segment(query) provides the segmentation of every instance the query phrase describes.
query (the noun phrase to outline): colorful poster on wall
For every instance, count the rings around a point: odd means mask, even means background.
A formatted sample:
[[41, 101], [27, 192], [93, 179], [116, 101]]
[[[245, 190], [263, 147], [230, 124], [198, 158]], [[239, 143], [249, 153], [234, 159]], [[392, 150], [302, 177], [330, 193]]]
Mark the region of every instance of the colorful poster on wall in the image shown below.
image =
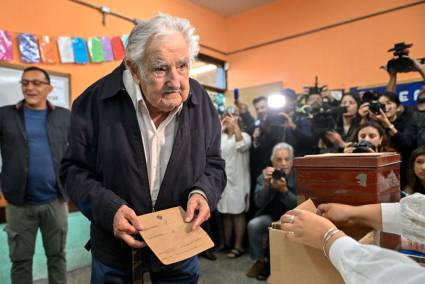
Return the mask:
[[12, 41], [12, 37], [10, 33], [6, 31], [0, 30], [0, 60], [5, 61], [9, 61], [13, 60]]
[[59, 36], [57, 40], [60, 57], [62, 63], [74, 63], [74, 58], [72, 45], [72, 41], [70, 37], [63, 36]]
[[89, 62], [89, 57], [86, 44], [83, 38], [79, 37], [76, 37], [72, 38], [72, 44], [73, 48], [74, 60], [76, 64], [88, 64]]
[[104, 57], [105, 61], [113, 61], [113, 54], [112, 49], [111, 40], [109, 37], [105, 36], [101, 38], [104, 53]]
[[42, 35], [44, 36], [39, 36], [39, 46], [41, 58], [41, 61], [44, 63], [53, 64], [58, 62], [59, 60], [58, 52], [56, 42], [50, 37], [46, 35]]
[[99, 37], [92, 37], [88, 39], [88, 47], [92, 62], [99, 63], [104, 61], [104, 56], [102, 43]]
[[18, 35], [19, 48], [21, 61], [25, 63], [39, 63], [40, 61], [40, 55], [36, 38], [35, 35], [22, 33]]
[[115, 60], [122, 60], [124, 57], [124, 47], [120, 36], [116, 36], [111, 39], [113, 54]]

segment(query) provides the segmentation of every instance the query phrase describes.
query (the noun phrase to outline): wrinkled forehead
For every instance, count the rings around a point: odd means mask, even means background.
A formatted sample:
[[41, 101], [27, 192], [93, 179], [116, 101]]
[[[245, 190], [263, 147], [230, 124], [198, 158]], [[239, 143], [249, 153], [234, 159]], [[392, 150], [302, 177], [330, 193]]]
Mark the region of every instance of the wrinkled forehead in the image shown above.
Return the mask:
[[170, 59], [189, 61], [190, 59], [190, 51], [189, 46], [187, 42], [182, 34], [177, 32], [168, 33], [159, 35], [153, 35], [148, 41], [146, 45], [145, 53], [145, 57], [148, 62], [163, 61]]
[[289, 157], [289, 151], [286, 149], [280, 149], [276, 150], [275, 154], [275, 158], [276, 160], [279, 159], [285, 159]]

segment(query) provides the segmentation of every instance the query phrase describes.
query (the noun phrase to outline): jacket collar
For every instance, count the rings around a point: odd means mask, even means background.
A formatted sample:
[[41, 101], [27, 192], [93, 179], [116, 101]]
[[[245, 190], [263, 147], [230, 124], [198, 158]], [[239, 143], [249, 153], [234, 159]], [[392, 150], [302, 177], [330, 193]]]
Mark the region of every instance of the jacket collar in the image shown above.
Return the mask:
[[[123, 73], [126, 69], [126, 65], [125, 65], [124, 61], [108, 75], [104, 81], [106, 91], [102, 93], [102, 99], [107, 99], [115, 96], [119, 94], [124, 91], [127, 93], [124, 85], [123, 78]], [[193, 86], [197, 82], [189, 77], [189, 82], [190, 88], [188, 101], [195, 105], [199, 104], [196, 96], [193, 91]]]
[[[25, 102], [24, 98], [23, 100], [22, 100], [15, 105], [16, 110], [21, 111], [23, 110]], [[49, 112], [55, 109], [56, 107], [56, 106], [47, 100], [47, 108]]]

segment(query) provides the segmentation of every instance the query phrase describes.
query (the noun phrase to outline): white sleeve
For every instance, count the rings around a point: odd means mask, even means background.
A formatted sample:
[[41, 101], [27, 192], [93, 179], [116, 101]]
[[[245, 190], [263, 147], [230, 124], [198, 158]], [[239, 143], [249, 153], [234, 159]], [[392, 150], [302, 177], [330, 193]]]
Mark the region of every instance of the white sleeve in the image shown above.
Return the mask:
[[381, 204], [382, 222], [384, 232], [387, 232], [401, 235], [406, 238], [413, 241], [424, 244], [425, 242], [425, 196], [416, 192], [415, 194], [409, 196], [401, 199], [400, 203], [385, 203]]
[[362, 245], [350, 237], [341, 237], [334, 242], [330, 249], [329, 256], [332, 263], [339, 272], [343, 278], [345, 283], [350, 284], [365, 284], [374, 283], [397, 284], [401, 283], [414, 284], [425, 283], [425, 269], [408, 257], [397, 252], [370, 245]]
[[242, 137], [243, 139], [237, 142], [236, 143], [236, 149], [240, 152], [244, 152], [250, 149], [251, 145], [251, 138], [247, 133], [243, 132], [241, 132]]

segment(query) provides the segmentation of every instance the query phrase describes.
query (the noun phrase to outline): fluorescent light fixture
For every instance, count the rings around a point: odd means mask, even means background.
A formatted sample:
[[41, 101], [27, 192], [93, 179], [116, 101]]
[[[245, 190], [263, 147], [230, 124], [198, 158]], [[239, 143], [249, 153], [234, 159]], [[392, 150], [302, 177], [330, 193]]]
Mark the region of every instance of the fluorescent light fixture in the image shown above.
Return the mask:
[[190, 72], [190, 76], [198, 75], [200, 74], [209, 72], [214, 71], [217, 69], [217, 66], [213, 64], [207, 64], [197, 67], [193, 67]]

